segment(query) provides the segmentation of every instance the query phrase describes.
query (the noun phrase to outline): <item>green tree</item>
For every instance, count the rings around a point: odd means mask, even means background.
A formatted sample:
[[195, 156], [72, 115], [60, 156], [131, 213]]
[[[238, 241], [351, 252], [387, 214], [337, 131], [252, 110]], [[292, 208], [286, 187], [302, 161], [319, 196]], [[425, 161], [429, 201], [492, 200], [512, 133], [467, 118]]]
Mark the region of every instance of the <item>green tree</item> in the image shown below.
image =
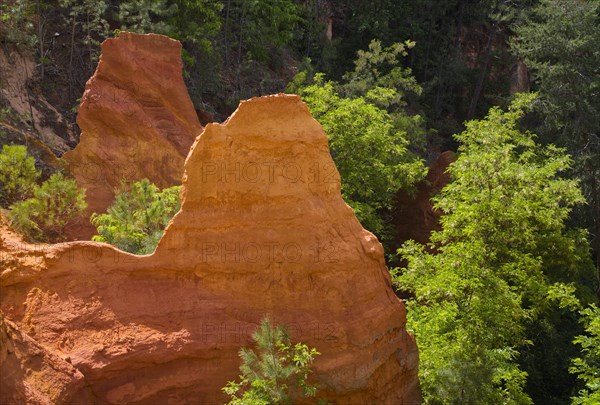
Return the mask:
[[[228, 0], [225, 6], [225, 48], [235, 47], [238, 69], [243, 61], [246, 52], [251, 59], [265, 61], [269, 60], [269, 49], [285, 46], [293, 39], [294, 28], [300, 20], [301, 11], [298, 5], [292, 0], [253, 0], [249, 1], [239, 0]], [[226, 54], [226, 64], [229, 59]]]
[[7, 207], [13, 203], [29, 198], [33, 193], [38, 184], [36, 183], [40, 176], [40, 172], [35, 167], [35, 159], [27, 154], [27, 150], [25, 146], [15, 145], [3, 145], [0, 155], [0, 206]]
[[156, 33], [166, 35], [179, 40], [186, 44], [198, 46], [205, 51], [211, 51], [214, 38], [218, 33], [221, 26], [221, 19], [220, 12], [224, 5], [218, 1], [205, 2], [186, 0], [126, 0], [119, 5], [118, 20], [123, 24], [121, 29], [141, 33]]
[[35, 187], [32, 198], [11, 205], [9, 215], [10, 220], [15, 228], [26, 234], [35, 240], [40, 241], [56, 242], [64, 239], [64, 227], [72, 220], [82, 215], [87, 207], [85, 200], [85, 190], [78, 188], [75, 180], [64, 177], [62, 173], [55, 173], [39, 187]]
[[[518, 2], [502, 0], [475, 0], [471, 1], [451, 0], [375, 0], [368, 2], [361, 0], [337, 0], [335, 4], [336, 14], [344, 18], [335, 18], [334, 60], [326, 71], [332, 78], [341, 77], [351, 63], [357, 49], [364, 49], [373, 39], [378, 38], [386, 46], [395, 41], [409, 39], [417, 43], [404, 63], [412, 69], [417, 80], [423, 87], [422, 105], [426, 110], [430, 125], [438, 130], [444, 138], [450, 138], [451, 134], [461, 130], [463, 120], [483, 115], [489, 107], [503, 101], [508, 92], [506, 75], [489, 73], [508, 70], [513, 61], [505, 47], [499, 45], [509, 33], [507, 26], [509, 22], [519, 20], [522, 11], [539, 0], [522, 0]], [[445, 139], [450, 145], [451, 139]]]
[[187, 45], [192, 45], [199, 48], [205, 52], [212, 52], [214, 39], [218, 34], [222, 24], [222, 18], [220, 14], [223, 7], [222, 2], [218, 1], [171, 0], [176, 9], [168, 19], [169, 26], [174, 28], [164, 34], [184, 42]]
[[307, 382], [315, 356], [321, 354], [313, 348], [301, 343], [292, 344], [290, 337], [284, 327], [280, 326], [273, 327], [267, 317], [261, 323], [259, 328], [253, 335], [253, 339], [258, 349], [258, 353], [249, 348], [242, 348], [238, 354], [242, 360], [240, 382], [230, 381], [222, 390], [232, 397], [227, 405], [277, 405], [292, 404], [295, 399], [302, 397], [314, 397], [318, 387]]
[[599, 22], [600, 0], [542, 0], [533, 10], [526, 21], [514, 28], [516, 33], [511, 42], [511, 46], [516, 55], [524, 60], [531, 71], [534, 84], [540, 96], [529, 125], [540, 135], [543, 142], [565, 147], [574, 158], [573, 173], [580, 181], [588, 204], [580, 208], [577, 217], [578, 222], [589, 229], [595, 253], [597, 269], [597, 293], [600, 298], [600, 119], [600, 26]]
[[395, 91], [391, 101], [385, 108], [406, 106], [406, 98], [410, 93], [420, 95], [422, 90], [413, 75], [411, 70], [402, 66], [402, 59], [408, 55], [408, 51], [415, 46], [415, 42], [396, 43], [384, 48], [379, 40], [372, 40], [367, 50], [359, 50], [354, 61], [354, 70], [343, 75], [345, 82], [343, 86], [344, 95], [349, 97], [366, 96], [368, 92], [376, 88], [383, 88]]
[[519, 130], [517, 123], [533, 100], [532, 95], [523, 95], [514, 101], [507, 112], [493, 107], [484, 120], [468, 122], [466, 130], [455, 138], [460, 142], [458, 160], [450, 166], [451, 182], [435, 199], [436, 207], [443, 212], [440, 231], [432, 233], [429, 249], [410, 241], [399, 251], [408, 262], [407, 267], [394, 272], [395, 283], [413, 295], [408, 301], [408, 325], [415, 333], [420, 348], [420, 377], [425, 398], [428, 403], [532, 403], [524, 390], [527, 375], [518, 364], [519, 350], [526, 350], [529, 341], [526, 331], [527, 324], [539, 317], [544, 307], [550, 305], [547, 297], [553, 283], [577, 279], [590, 268], [584, 265], [589, 262], [585, 231], [567, 229], [565, 225], [574, 206], [584, 201], [576, 181], [559, 177], [569, 168], [571, 161], [564, 151], [553, 146], [543, 147], [535, 142], [531, 133]]
[[224, 5], [224, 18], [222, 36], [223, 74], [225, 78], [223, 84], [229, 91], [231, 95], [228, 102], [230, 108], [235, 108], [240, 99], [249, 98], [257, 95], [280, 92], [286, 83], [281, 78], [286, 76], [286, 71], [285, 57], [290, 57], [290, 49], [295, 31], [302, 18], [301, 7], [293, 0], [225, 0]]
[[94, 213], [91, 218], [92, 224], [97, 227], [98, 234], [93, 237], [94, 241], [110, 243], [125, 251], [138, 254], [148, 254], [154, 251], [170, 220], [180, 209], [180, 200], [179, 196], [180, 186], [167, 188], [161, 191], [147, 179], [128, 185], [123, 184], [118, 192], [112, 205], [108, 208], [107, 213], [101, 214]]
[[35, 24], [35, 13], [36, 6], [34, 1], [28, 0], [9, 0], [0, 4], [0, 42], [9, 43], [31, 49], [38, 44], [38, 39]]
[[99, 56], [99, 43], [108, 36], [109, 31], [109, 27], [108, 23], [104, 17], [107, 9], [107, 3], [103, 0], [60, 0], [60, 5], [68, 15], [65, 20], [70, 29], [69, 73], [73, 76], [74, 64], [78, 46], [80, 43], [85, 49], [89, 72], [94, 69]]
[[361, 223], [380, 238], [386, 244], [392, 240], [392, 230], [388, 219], [395, 195], [400, 188], [409, 189], [424, 176], [426, 170], [422, 161], [414, 151], [416, 147], [424, 144], [425, 134], [422, 117], [406, 113], [406, 94], [419, 94], [420, 88], [412, 76], [410, 71], [399, 66], [400, 58], [406, 55], [406, 49], [413, 44], [396, 44], [384, 49], [378, 41], [373, 41], [367, 51], [359, 51], [354, 70], [345, 74], [343, 83], [325, 80], [324, 73], [315, 74], [312, 84], [306, 84], [307, 72], [300, 72], [288, 86], [287, 91], [300, 94], [308, 105], [313, 115], [323, 127], [329, 139], [330, 151], [342, 178], [342, 194], [347, 203], [352, 207]]
[[579, 396], [573, 399], [573, 404], [592, 405], [600, 403], [600, 309], [594, 305], [580, 311], [585, 328], [586, 334], [578, 336], [573, 342], [581, 347], [582, 357], [575, 358], [570, 371], [578, 376], [585, 384], [585, 388], [579, 392]]
[[173, 4], [169, 4], [168, 0], [128, 0], [121, 3], [119, 6], [118, 20], [123, 24], [122, 29], [134, 32], [143, 33], [159, 33], [163, 34], [174, 29], [166, 21], [171, 17], [173, 17], [177, 10], [177, 6]]
[[315, 84], [301, 89], [300, 93], [309, 106], [314, 117], [320, 122], [328, 136], [331, 153], [342, 178], [342, 194], [347, 203], [353, 208], [357, 216], [366, 228], [385, 239], [386, 233], [385, 219], [380, 214], [380, 210], [390, 210], [393, 198], [399, 188], [410, 187], [424, 175], [424, 165], [419, 158], [408, 150], [407, 134], [395, 127], [394, 121], [388, 112], [371, 103], [368, 98], [380, 97], [381, 93], [373, 94], [369, 93], [367, 97], [344, 98], [338, 95], [332, 82], [325, 81], [322, 75], [315, 75]]
[[410, 107], [414, 111], [417, 104], [417, 99], [422, 93], [422, 88], [417, 82], [410, 68], [403, 67], [403, 60], [411, 49], [415, 46], [414, 42], [395, 43], [384, 48], [379, 40], [372, 40], [367, 50], [359, 50], [354, 61], [354, 70], [345, 73], [343, 77], [344, 81], [336, 86], [341, 95], [347, 98], [363, 97], [379, 108], [388, 112], [394, 123], [394, 127], [406, 136], [412, 150], [423, 150], [427, 136], [422, 115], [416, 114], [409, 115], [406, 110]]

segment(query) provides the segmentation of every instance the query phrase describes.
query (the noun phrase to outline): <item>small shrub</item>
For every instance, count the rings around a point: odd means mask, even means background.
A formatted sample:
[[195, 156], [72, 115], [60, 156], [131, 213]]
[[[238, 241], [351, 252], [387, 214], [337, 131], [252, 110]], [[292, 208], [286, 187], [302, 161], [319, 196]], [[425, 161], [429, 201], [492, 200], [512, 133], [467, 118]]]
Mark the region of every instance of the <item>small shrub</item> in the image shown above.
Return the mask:
[[0, 206], [7, 207], [14, 203], [28, 198], [32, 196], [33, 192], [37, 186], [36, 181], [40, 178], [40, 173], [35, 167], [35, 159], [27, 154], [27, 150], [25, 146], [17, 145], [4, 145], [0, 154]]
[[292, 344], [285, 328], [279, 326], [273, 327], [266, 317], [261, 323], [260, 327], [253, 335], [253, 339], [258, 348], [258, 353], [248, 348], [242, 348], [238, 354], [242, 360], [240, 382], [230, 381], [222, 390], [232, 397], [227, 405], [274, 405], [293, 404], [293, 396], [314, 397], [318, 386], [307, 384], [306, 381], [311, 371], [310, 367], [316, 355], [320, 354], [313, 348], [301, 343]]
[[87, 206], [85, 199], [85, 190], [78, 188], [75, 180], [65, 178], [62, 173], [56, 173], [40, 186], [35, 188], [32, 198], [13, 204], [10, 208], [9, 216], [14, 227], [35, 240], [39, 241], [56, 242], [64, 239], [64, 228], [71, 220], [83, 214]]
[[161, 192], [158, 187], [145, 178], [144, 180], [134, 183], [128, 188], [124, 183], [118, 192], [113, 203], [106, 213], [102, 214], [94, 213], [91, 218], [92, 224], [97, 227], [97, 235], [93, 237], [94, 241], [110, 243], [125, 251], [137, 254], [148, 254], [153, 252], [163, 234], [166, 227], [171, 219], [181, 206], [179, 197], [180, 185], [165, 189]]

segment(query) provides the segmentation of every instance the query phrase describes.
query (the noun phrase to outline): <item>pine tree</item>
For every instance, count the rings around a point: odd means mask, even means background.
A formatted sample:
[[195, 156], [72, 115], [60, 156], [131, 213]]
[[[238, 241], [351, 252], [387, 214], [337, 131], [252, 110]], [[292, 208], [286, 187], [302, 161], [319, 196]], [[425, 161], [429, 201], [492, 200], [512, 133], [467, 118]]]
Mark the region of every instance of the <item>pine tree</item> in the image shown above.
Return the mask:
[[13, 204], [10, 208], [9, 217], [14, 227], [37, 241], [43, 241], [56, 242], [64, 239], [64, 229], [70, 221], [82, 215], [87, 207], [85, 200], [85, 190], [78, 188], [77, 183], [72, 179], [65, 178], [62, 173], [55, 173], [40, 186], [35, 188], [32, 198]]
[[35, 159], [27, 154], [27, 150], [25, 146], [15, 145], [3, 145], [0, 155], [0, 206], [7, 207], [13, 203], [29, 198], [37, 186], [36, 182], [39, 178], [41, 174], [35, 167]]
[[287, 331], [281, 326], [272, 326], [268, 318], [263, 318], [259, 328], [252, 336], [259, 352], [249, 348], [242, 348], [238, 354], [242, 360], [240, 382], [230, 381], [222, 390], [232, 397], [227, 405], [285, 405], [292, 404], [296, 398], [315, 396], [318, 387], [307, 382], [315, 356], [320, 354], [313, 348], [301, 343], [292, 344]]
[[138, 254], [148, 254], [153, 252], [163, 234], [166, 227], [173, 216], [179, 211], [180, 205], [179, 193], [180, 186], [169, 187], [161, 191], [152, 183], [147, 178], [130, 185], [122, 184], [116, 195], [113, 203], [104, 214], [94, 213], [91, 218], [92, 224], [97, 227], [98, 234], [93, 237], [94, 241], [110, 243], [125, 251]]

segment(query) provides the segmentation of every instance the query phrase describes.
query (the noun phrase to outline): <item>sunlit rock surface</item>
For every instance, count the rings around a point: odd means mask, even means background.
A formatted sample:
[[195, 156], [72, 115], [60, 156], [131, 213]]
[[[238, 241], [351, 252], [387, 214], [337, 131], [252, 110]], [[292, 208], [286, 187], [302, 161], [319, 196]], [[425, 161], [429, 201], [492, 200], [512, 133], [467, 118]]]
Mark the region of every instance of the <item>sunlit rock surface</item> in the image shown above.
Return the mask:
[[[9, 238], [1, 246], [5, 266], [0, 276], [1, 308], [6, 316], [47, 350], [67, 358], [86, 379], [97, 403], [124, 404], [219, 404], [226, 399], [220, 389], [239, 374], [239, 348], [251, 344], [251, 334], [265, 314], [275, 323], [287, 325], [293, 339], [317, 348], [322, 353], [315, 361], [312, 377], [321, 386], [320, 394], [333, 404], [420, 404], [417, 374], [418, 357], [415, 342], [405, 329], [405, 307], [393, 293], [380, 242], [361, 226], [340, 195], [340, 177], [331, 158], [325, 133], [298, 96], [278, 95], [245, 100], [225, 124], [209, 124], [195, 142], [185, 163], [181, 211], [174, 217], [154, 255], [139, 257], [124, 253], [106, 244], [79, 242], [34, 247]], [[36, 255], [36, 264], [24, 270], [16, 263], [29, 253]]]
[[77, 116], [77, 122], [82, 131], [80, 142], [75, 148], [63, 155], [79, 186], [87, 190], [88, 213], [73, 226], [69, 227], [68, 234], [71, 239], [89, 239], [95, 232], [88, 219], [92, 212], [104, 213], [114, 199], [114, 190], [124, 180], [129, 182], [147, 178], [161, 188], [179, 184], [185, 158], [191, 145], [202, 129], [182, 77], [181, 44], [177, 41], [161, 35], [151, 34], [144, 35], [120, 32], [119, 37], [102, 42], [102, 52], [97, 69], [86, 85]]

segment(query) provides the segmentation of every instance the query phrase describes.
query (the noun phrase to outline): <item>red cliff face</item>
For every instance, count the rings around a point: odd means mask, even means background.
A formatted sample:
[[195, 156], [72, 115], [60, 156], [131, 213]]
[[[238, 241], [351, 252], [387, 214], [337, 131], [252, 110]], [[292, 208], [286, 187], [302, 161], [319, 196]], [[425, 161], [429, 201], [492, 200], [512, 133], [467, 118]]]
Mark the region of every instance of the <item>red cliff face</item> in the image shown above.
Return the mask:
[[[226, 400], [219, 388], [239, 375], [238, 349], [251, 344], [251, 334], [265, 314], [275, 323], [287, 325], [293, 339], [317, 348], [322, 354], [315, 360], [313, 378], [321, 386], [320, 395], [335, 404], [420, 404], [417, 370], [418, 358], [415, 342], [405, 329], [405, 307], [393, 293], [380, 242], [360, 224], [340, 195], [340, 176], [329, 154], [327, 137], [298, 96], [280, 95], [245, 100], [225, 124], [209, 124], [194, 143], [184, 167], [181, 211], [174, 217], [154, 254], [140, 257], [124, 253], [108, 245], [89, 242], [74, 242], [38, 247], [6, 241], [0, 248], [6, 264], [0, 276], [1, 308], [5, 315], [46, 350], [67, 358], [84, 377], [97, 403], [124, 404], [219, 404]], [[36, 262], [26, 267], [25, 257], [36, 254]]]
[[182, 77], [181, 43], [165, 36], [152, 34], [144, 35], [121, 32], [118, 38], [105, 40], [102, 45], [102, 54], [96, 71], [87, 83], [80, 105], [77, 122], [82, 131], [80, 143], [75, 148], [64, 155], [70, 170], [80, 186], [87, 189], [88, 214], [68, 231], [70, 239], [89, 239], [95, 232], [89, 221], [89, 215], [94, 212], [103, 213], [113, 201], [115, 188], [124, 180], [129, 182], [147, 178], [162, 188], [179, 184], [185, 158], [193, 141], [202, 130]]
[[446, 171], [449, 165], [455, 161], [454, 153], [449, 150], [440, 154], [436, 161], [432, 164], [425, 179], [416, 186], [416, 191], [414, 195], [401, 191], [397, 194], [394, 212], [394, 222], [396, 229], [396, 242], [397, 246], [401, 246], [406, 240], [414, 240], [422, 244], [426, 244], [432, 231], [439, 230], [439, 220], [441, 213], [433, 208], [433, 204], [431, 198], [442, 190], [450, 182], [450, 175]]

